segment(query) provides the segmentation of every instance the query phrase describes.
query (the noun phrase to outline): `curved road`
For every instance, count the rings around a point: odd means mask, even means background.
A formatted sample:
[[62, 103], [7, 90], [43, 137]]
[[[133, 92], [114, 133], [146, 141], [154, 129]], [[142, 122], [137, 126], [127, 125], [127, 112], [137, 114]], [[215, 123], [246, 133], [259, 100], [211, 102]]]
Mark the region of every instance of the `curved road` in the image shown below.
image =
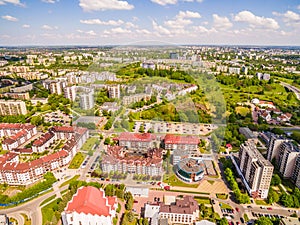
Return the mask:
[[300, 89], [299, 89], [296, 87], [284, 82], [280, 81], [280, 84], [293, 92], [294, 92], [298, 100], [300, 100]]
[[[18, 221], [18, 225], [23, 225], [24, 223], [24, 219], [22, 215], [20, 214], [22, 213], [26, 214], [30, 219], [31, 217], [32, 225], [38, 225], [42, 224], [42, 215], [40, 205], [44, 200], [55, 194], [59, 194], [62, 191], [67, 189], [68, 185], [65, 186], [60, 188], [56, 188], [56, 189], [50, 192], [30, 201], [12, 208], [5, 209], [1, 209], [0, 212], [2, 214], [6, 214], [10, 217], [14, 218]], [[61, 185], [59, 183], [55, 185], [57, 186]]]

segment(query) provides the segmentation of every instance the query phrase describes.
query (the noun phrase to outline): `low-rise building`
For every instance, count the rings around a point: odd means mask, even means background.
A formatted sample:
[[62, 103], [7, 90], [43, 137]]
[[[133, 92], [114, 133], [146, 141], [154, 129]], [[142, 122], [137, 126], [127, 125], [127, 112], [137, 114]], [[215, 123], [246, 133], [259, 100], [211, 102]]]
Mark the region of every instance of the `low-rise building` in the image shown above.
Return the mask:
[[136, 133], [124, 132], [120, 134], [116, 139], [118, 142], [119, 146], [125, 147], [128, 149], [132, 149], [145, 150], [155, 147], [154, 144], [153, 144], [156, 138], [157, 137], [153, 134], [149, 133]]

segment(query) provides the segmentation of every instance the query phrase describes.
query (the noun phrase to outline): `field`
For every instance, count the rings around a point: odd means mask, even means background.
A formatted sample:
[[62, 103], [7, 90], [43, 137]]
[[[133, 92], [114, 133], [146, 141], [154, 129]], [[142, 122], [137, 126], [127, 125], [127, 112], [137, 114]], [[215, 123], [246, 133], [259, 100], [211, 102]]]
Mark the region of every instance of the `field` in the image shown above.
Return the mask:
[[67, 185], [73, 181], [77, 180], [80, 176], [81, 175], [76, 175], [70, 179], [67, 180], [60, 185], [60, 187], [62, 187], [66, 185]]
[[99, 143], [99, 138], [95, 137], [92, 137], [88, 139], [84, 144], [81, 149], [81, 150], [85, 151], [89, 151], [93, 149], [94, 145], [97, 145], [95, 144]]
[[43, 223], [42, 223], [43, 225], [48, 224], [50, 224], [49, 222], [51, 222], [51, 224], [55, 224], [57, 224], [57, 223], [59, 219], [60, 218], [57, 218], [53, 209], [56, 207], [57, 207], [57, 203], [58, 202], [54, 201], [53, 202], [45, 206], [41, 209], [42, 213]]
[[201, 204], [202, 203], [208, 205], [206, 204], [211, 204], [210, 199], [208, 198], [201, 197], [195, 196], [194, 199], [199, 203], [197, 204]]
[[69, 164], [69, 169], [78, 169], [84, 160], [85, 156], [83, 153], [79, 152], [78, 151], [72, 160], [70, 166]]
[[244, 117], [249, 113], [250, 113], [250, 112], [249, 108], [245, 107], [239, 107], [241, 106], [237, 107], [236, 106], [235, 110], [237, 114], [239, 114]]

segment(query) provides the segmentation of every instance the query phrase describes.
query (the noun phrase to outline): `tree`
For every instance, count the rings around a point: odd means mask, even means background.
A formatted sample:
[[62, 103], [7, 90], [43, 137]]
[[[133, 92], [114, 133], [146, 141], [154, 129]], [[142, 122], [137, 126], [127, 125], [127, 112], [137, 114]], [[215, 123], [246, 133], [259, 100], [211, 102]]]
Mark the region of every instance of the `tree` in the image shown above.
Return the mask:
[[228, 225], [229, 224], [226, 218], [225, 219], [224, 217], [219, 220], [219, 225]]
[[273, 225], [272, 221], [268, 218], [266, 217], [260, 217], [259, 219], [255, 221], [255, 224], [258, 225]]
[[109, 137], [107, 137], [106, 139], [105, 137], [104, 143], [105, 145], [109, 145], [111, 141]]
[[271, 185], [276, 186], [280, 185], [281, 183], [281, 179], [279, 175], [278, 174], [274, 174], [272, 177], [271, 181]]

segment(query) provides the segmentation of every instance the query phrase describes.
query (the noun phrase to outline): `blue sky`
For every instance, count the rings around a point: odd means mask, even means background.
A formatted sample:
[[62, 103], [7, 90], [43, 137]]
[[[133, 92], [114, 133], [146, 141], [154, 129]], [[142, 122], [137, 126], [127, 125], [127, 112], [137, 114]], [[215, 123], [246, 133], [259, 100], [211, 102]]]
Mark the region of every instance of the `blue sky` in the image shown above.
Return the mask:
[[173, 44], [226, 44], [265, 45], [300, 45], [300, 0], [213, 0], [100, 0], [0, 0], [0, 45], [91, 45], [160, 43]]

